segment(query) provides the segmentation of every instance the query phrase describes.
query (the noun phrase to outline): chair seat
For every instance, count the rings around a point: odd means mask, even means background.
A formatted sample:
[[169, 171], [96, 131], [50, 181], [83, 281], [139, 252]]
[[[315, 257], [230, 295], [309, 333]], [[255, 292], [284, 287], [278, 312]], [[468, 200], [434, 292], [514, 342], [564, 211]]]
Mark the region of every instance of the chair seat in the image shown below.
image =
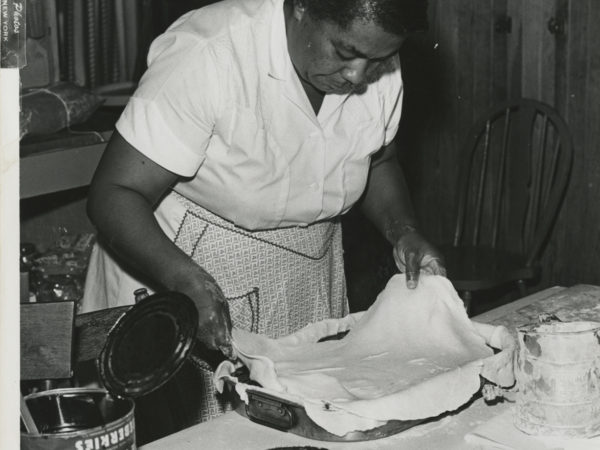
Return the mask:
[[512, 281], [524, 280], [536, 277], [539, 271], [538, 266], [528, 267], [525, 258], [521, 255], [487, 247], [440, 245], [439, 248], [445, 258], [447, 274], [456, 289], [460, 291], [474, 291], [493, 288]]

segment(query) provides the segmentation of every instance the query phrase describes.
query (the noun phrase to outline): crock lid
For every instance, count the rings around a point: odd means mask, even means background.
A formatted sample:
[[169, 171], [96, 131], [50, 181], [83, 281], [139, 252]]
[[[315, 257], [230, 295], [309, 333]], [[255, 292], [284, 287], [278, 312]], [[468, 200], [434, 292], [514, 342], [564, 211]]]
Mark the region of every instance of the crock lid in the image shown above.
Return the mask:
[[186, 359], [194, 343], [198, 326], [198, 313], [193, 301], [183, 294], [172, 292], [163, 292], [146, 297], [140, 301], [117, 321], [109, 333], [105, 345], [98, 358], [98, 368], [106, 389], [115, 394], [127, 397], [137, 397], [150, 393], [164, 384], [174, 375]]

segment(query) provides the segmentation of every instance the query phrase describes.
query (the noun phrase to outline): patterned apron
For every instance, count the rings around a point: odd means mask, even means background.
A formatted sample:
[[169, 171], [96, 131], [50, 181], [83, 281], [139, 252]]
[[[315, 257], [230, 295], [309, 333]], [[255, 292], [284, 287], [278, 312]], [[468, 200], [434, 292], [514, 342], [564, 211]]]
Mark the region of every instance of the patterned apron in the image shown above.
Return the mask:
[[[348, 308], [343, 263], [341, 225], [339, 220], [326, 221], [307, 226], [252, 232], [242, 229], [175, 193], [170, 193], [186, 208], [174, 239], [175, 244], [185, 252], [216, 279], [228, 300], [233, 326], [275, 338], [287, 335], [311, 323], [330, 318], [340, 318], [348, 314]], [[210, 366], [195, 357], [191, 360], [201, 372], [205, 388], [199, 418], [201, 422], [222, 414], [229, 407], [226, 400], [217, 394], [214, 388]]]

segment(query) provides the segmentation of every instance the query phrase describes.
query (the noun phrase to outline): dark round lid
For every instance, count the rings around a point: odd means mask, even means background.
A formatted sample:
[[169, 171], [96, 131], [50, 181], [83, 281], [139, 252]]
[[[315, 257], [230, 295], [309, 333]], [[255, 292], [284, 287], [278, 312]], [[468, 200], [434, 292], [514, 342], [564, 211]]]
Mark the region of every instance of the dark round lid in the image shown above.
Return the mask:
[[175, 374], [187, 357], [195, 340], [198, 324], [198, 313], [193, 301], [183, 294], [172, 292], [165, 292], [146, 297], [140, 301], [118, 320], [109, 333], [105, 345], [98, 358], [98, 364], [100, 375], [106, 387], [111, 393], [127, 397], [138, 397], [149, 393], [163, 385]]

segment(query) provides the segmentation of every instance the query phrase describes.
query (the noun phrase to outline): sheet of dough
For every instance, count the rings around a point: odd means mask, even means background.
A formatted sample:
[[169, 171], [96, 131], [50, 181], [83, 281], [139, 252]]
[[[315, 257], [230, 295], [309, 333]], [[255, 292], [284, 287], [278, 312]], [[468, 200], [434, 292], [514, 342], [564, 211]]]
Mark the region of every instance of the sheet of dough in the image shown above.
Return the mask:
[[[495, 360], [488, 377], [501, 372], [504, 376], [500, 383], [512, 383], [512, 368], [502, 367], [512, 363], [512, 355], [494, 355], [481, 331], [467, 316], [462, 303], [448, 279], [437, 276], [422, 276], [417, 290], [408, 290], [402, 274], [393, 277], [367, 312], [311, 325], [292, 335], [277, 340], [235, 329], [233, 337], [238, 356], [250, 370], [251, 377], [266, 389], [284, 393], [289, 397], [300, 399], [311, 419], [332, 433], [342, 435], [354, 430], [365, 430], [381, 425], [390, 420], [408, 420], [434, 417], [446, 411], [455, 409], [467, 402], [480, 387], [480, 374], [486, 360]], [[318, 339], [344, 329], [351, 330], [343, 340], [317, 343]], [[494, 327], [488, 326], [487, 334], [493, 334]]]

